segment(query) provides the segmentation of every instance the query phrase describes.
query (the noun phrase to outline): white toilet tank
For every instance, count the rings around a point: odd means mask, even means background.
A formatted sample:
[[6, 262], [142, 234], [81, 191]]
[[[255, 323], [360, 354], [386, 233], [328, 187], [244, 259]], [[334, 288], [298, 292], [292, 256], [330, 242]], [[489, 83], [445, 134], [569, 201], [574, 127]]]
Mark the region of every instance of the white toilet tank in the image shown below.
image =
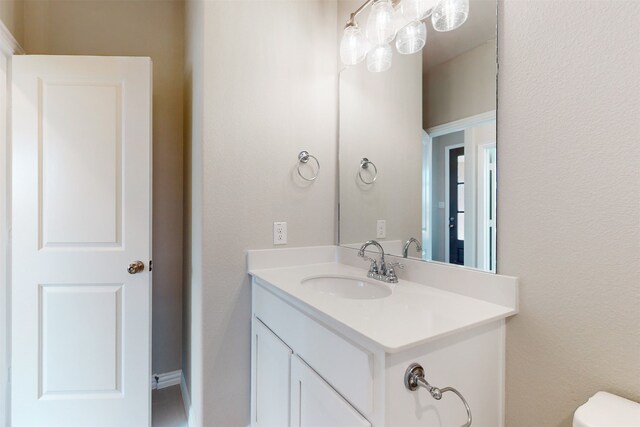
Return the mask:
[[640, 404], [635, 402], [607, 392], [599, 391], [574, 412], [573, 427], [640, 427]]

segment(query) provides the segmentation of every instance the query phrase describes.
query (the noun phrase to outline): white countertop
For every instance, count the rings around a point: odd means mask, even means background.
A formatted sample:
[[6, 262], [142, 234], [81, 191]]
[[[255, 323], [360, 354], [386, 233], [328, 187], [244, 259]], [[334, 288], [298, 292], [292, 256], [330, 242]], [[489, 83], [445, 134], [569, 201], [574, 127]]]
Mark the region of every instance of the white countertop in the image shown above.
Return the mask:
[[504, 306], [422, 284], [400, 279], [397, 284], [381, 284], [391, 287], [393, 293], [386, 298], [365, 300], [348, 299], [316, 291], [300, 284], [302, 280], [309, 277], [327, 275], [358, 277], [367, 280], [365, 270], [336, 262], [328, 262], [315, 264], [276, 268], [251, 268], [249, 272], [260, 283], [279, 294], [288, 297], [294, 302], [302, 303], [301, 307], [309, 306], [320, 314], [338, 322], [389, 353], [394, 353], [464, 330], [513, 315], [518, 312], [515, 308]]

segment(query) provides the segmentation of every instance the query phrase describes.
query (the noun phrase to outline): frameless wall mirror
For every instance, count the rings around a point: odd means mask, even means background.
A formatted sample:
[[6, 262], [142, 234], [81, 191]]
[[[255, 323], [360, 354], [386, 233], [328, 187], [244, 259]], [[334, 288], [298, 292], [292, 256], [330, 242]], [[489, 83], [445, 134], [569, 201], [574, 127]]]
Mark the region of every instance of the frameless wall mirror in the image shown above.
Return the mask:
[[[463, 23], [451, 31], [437, 31], [436, 9], [427, 17], [409, 24], [419, 29], [406, 29], [402, 19], [402, 3], [413, 4], [416, 0], [392, 1], [395, 38], [385, 45], [377, 45], [366, 39], [371, 3], [348, 24], [341, 50], [342, 63], [356, 63], [342, 68], [339, 79], [340, 125], [339, 145], [340, 201], [339, 241], [342, 246], [357, 248], [370, 238], [379, 241], [387, 253], [430, 261], [438, 261], [490, 271], [496, 270], [496, 111], [497, 51], [496, 47], [497, 7], [495, 0], [419, 0], [442, 7], [469, 5]], [[346, 22], [363, 1], [339, 1], [339, 12]], [[426, 28], [424, 47], [415, 53], [405, 55], [407, 39], [419, 47], [422, 41], [423, 21]], [[359, 58], [360, 50], [344, 51], [364, 40], [368, 53]], [[352, 39], [357, 30], [361, 29], [360, 40]]]

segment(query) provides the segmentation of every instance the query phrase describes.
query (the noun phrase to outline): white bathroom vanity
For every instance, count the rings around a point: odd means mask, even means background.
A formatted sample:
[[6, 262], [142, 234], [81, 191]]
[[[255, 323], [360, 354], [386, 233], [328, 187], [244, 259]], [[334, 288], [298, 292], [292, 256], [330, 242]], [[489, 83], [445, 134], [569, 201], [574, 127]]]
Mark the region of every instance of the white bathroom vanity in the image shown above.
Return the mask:
[[[467, 420], [467, 412], [461, 399], [453, 393], [444, 393], [438, 401], [423, 386], [412, 392], [405, 387], [405, 372], [411, 364], [418, 363], [424, 368], [425, 378], [434, 388], [454, 387], [464, 396], [470, 408], [474, 426], [496, 427], [504, 424], [504, 394], [505, 318], [517, 313], [517, 279], [435, 263], [405, 260], [398, 283], [388, 284], [366, 278], [367, 266], [352, 248], [322, 247], [276, 250], [250, 251], [248, 255], [249, 272], [252, 277], [252, 426], [463, 426]], [[388, 256], [388, 262], [399, 260]]]

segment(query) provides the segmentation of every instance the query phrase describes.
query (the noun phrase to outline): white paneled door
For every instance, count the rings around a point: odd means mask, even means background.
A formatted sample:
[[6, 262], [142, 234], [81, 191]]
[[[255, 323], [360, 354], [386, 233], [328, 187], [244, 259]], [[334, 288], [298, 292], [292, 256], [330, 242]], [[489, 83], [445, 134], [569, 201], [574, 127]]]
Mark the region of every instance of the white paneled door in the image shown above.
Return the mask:
[[[11, 417], [13, 426], [150, 426], [150, 377], [151, 275], [149, 271], [151, 247], [151, 61], [147, 58], [47, 56], [15, 56], [12, 65], [13, 92], [12, 187], [12, 341]], [[140, 272], [128, 267], [137, 261], [145, 265]]]

